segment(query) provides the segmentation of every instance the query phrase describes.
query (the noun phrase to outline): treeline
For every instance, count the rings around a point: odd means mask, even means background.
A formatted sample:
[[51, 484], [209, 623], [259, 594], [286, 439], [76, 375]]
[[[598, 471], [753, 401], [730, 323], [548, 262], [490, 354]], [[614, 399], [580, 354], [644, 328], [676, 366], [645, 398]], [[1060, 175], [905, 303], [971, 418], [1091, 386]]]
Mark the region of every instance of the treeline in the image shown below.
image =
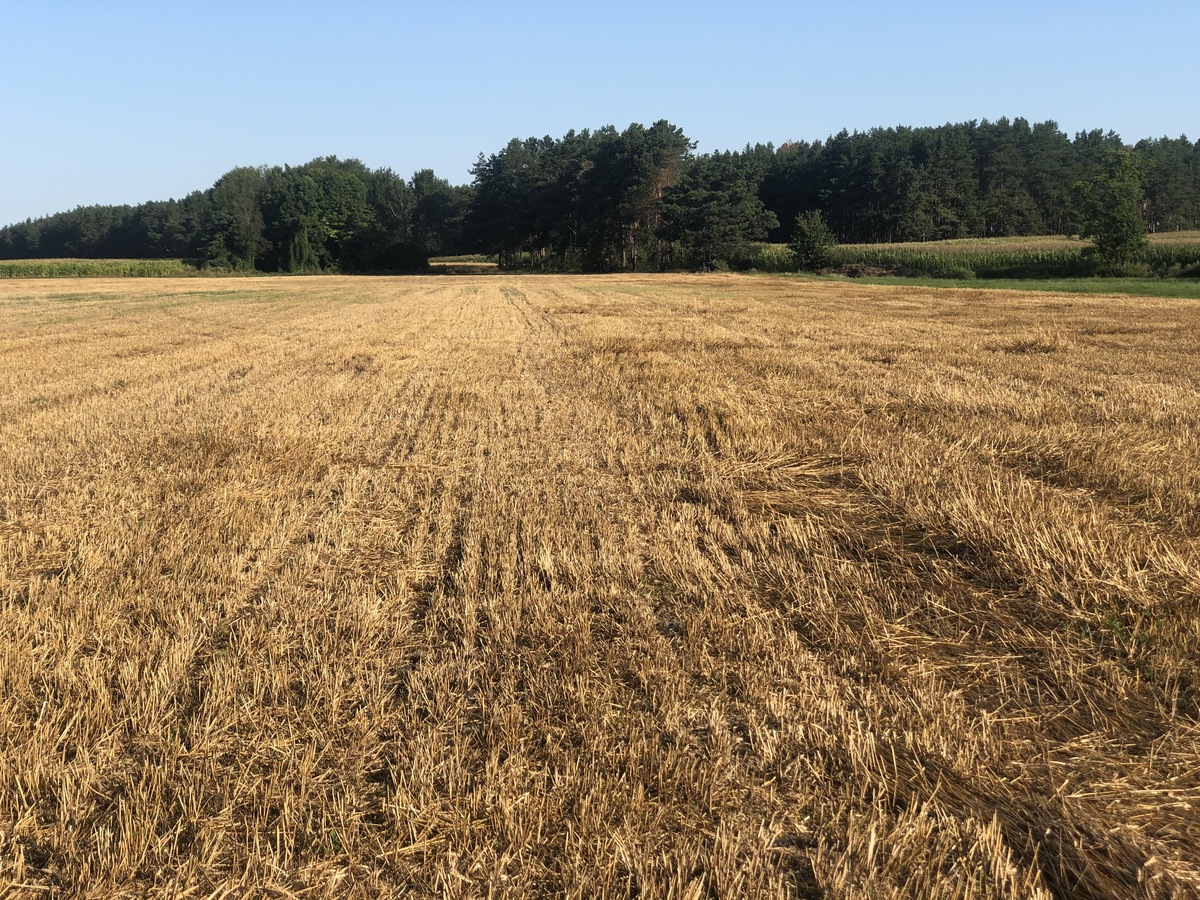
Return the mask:
[[649, 127], [634, 124], [621, 133], [611, 126], [596, 131], [570, 132], [561, 139], [515, 139], [497, 154], [480, 158], [474, 168], [474, 195], [468, 222], [468, 236], [478, 246], [498, 254], [501, 266], [510, 265], [521, 255], [534, 267], [581, 268], [586, 271], [643, 270], [704, 266], [744, 256], [751, 242], [765, 237], [779, 222], [758, 196], [760, 178], [738, 153], [694, 155], [695, 146], [679, 128], [661, 120]]
[[1067, 137], [1053, 121], [1033, 124], [1019, 118], [919, 128], [902, 127], [840, 133], [824, 141], [750, 145], [741, 151], [700, 154], [681, 129], [666, 121], [512, 141], [498, 152], [478, 157], [470, 186], [454, 186], [425, 169], [406, 181], [388, 169], [370, 170], [356, 160], [319, 159], [298, 167], [233, 169], [208, 190], [178, 200], [123, 207], [88, 207], [0, 229], [0, 258], [192, 258], [206, 265], [272, 271], [410, 271], [422, 267], [429, 255], [493, 252], [504, 266], [597, 271], [746, 266], [752, 262], [754, 241], [789, 242], [798, 215], [817, 210], [840, 243], [867, 243], [991, 237], [1077, 234], [1083, 221], [1077, 185], [1097, 178], [1110, 151], [1126, 149], [1136, 158], [1141, 181], [1140, 214], [1149, 232], [1200, 229], [1200, 145], [1184, 137], [1143, 140], [1128, 149], [1116, 133], [1094, 130]]
[[[778, 149], [758, 147], [746, 151], [748, 156], [761, 157], [764, 175], [759, 194], [787, 227], [805, 210], [819, 209], [842, 243], [906, 242], [945, 239], [1075, 234], [1079, 232], [1082, 211], [1074, 184], [1093, 181], [1104, 167], [1107, 153], [1125, 148], [1117, 133], [1092, 130], [1069, 139], [1053, 121], [1031, 125], [1021, 118], [945, 125], [931, 128], [890, 128], [850, 134], [844, 131], [825, 142], [788, 144]], [[1142, 171], [1142, 214], [1150, 232], [1200, 229], [1200, 145], [1184, 137], [1139, 141], [1132, 149]], [[791, 237], [786, 230], [776, 234], [781, 241]]]
[[190, 259], [202, 265], [227, 269], [293, 272], [404, 272], [422, 269], [430, 255], [461, 252], [463, 228], [471, 189], [452, 186], [429, 170], [420, 171], [407, 181], [388, 169], [371, 170], [358, 161], [328, 157], [295, 167], [235, 168], [221, 177], [210, 189], [176, 200], [131, 206], [90, 206], [0, 229], [0, 259], [84, 258]]
[[[880, 128], [865, 132], [843, 132], [823, 142], [747, 146], [743, 151], [695, 155], [684, 133], [662, 121], [647, 129], [637, 124], [620, 133], [611, 128], [552, 138], [518, 140], [474, 166], [475, 197], [469, 224], [474, 241], [499, 254], [502, 261], [520, 258], [533, 267], [556, 266], [594, 270], [749, 265], [752, 241], [790, 242], [798, 215], [819, 210], [839, 243], [887, 243], [967, 238], [1078, 234], [1084, 221], [1077, 184], [1099, 178], [1112, 150], [1128, 150], [1115, 132], [1090, 131], [1069, 138], [1052, 122], [1030, 125], [1024, 118], [923, 128]], [[1200, 146], [1183, 137], [1141, 141], [1131, 149], [1141, 174], [1141, 213], [1148, 231], [1200, 229]]]

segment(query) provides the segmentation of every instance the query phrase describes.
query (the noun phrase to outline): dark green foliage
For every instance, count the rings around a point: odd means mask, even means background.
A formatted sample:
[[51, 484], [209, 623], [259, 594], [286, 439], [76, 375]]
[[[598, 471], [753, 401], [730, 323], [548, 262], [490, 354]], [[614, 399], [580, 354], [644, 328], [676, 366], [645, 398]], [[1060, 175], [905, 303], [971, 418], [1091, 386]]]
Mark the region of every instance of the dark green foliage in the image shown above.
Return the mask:
[[1174, 139], [1164, 137], [1157, 140], [1142, 140], [1133, 148], [1143, 165], [1144, 209], [1148, 229], [1153, 232], [1191, 230], [1200, 227], [1200, 144], [1194, 145], [1185, 137]]
[[475, 180], [469, 227], [472, 243], [496, 253], [502, 267], [512, 265], [518, 253], [529, 251], [534, 244], [537, 230], [536, 200], [546, 189], [546, 167], [541, 159], [549, 142], [530, 138], [525, 141], [514, 139], [499, 153], [486, 158], [481, 154], [472, 171]]
[[262, 204], [270, 222], [269, 233], [274, 250], [267, 256], [264, 268], [281, 271], [371, 271], [372, 244], [377, 237], [377, 212], [370, 200], [373, 179], [391, 176], [403, 189], [403, 181], [390, 173], [373, 173], [356, 160], [339, 160], [335, 156], [314, 160], [300, 167], [275, 168], [267, 172]]
[[0, 259], [69, 258], [92, 259], [130, 258], [148, 259], [191, 258], [201, 255], [198, 243], [199, 221], [207, 200], [205, 193], [196, 192], [183, 199], [147, 203], [140, 206], [85, 207], [37, 220], [31, 220], [0, 229]]
[[396, 273], [419, 271], [427, 267], [427, 257], [414, 240], [412, 222], [415, 196], [406, 182], [390, 169], [383, 168], [364, 176], [371, 217], [366, 227], [357, 232], [349, 245], [350, 255], [341, 268], [345, 271], [382, 272]]
[[[387, 272], [420, 270], [428, 257], [487, 251], [504, 267], [522, 265], [541, 270], [629, 271], [759, 265], [748, 244], [761, 236], [780, 245], [793, 241], [799, 213], [820, 209], [827, 228], [842, 245], [1008, 236], [1099, 234], [1095, 259], [1114, 272], [1138, 256], [1134, 238], [1098, 216], [1103, 209], [1125, 208], [1124, 226], [1133, 226], [1126, 201], [1115, 205], [1108, 160], [1115, 150], [1139, 161], [1143, 169], [1138, 215], [1151, 232], [1200, 229], [1200, 146], [1183, 137], [1141, 141], [1130, 150], [1115, 133], [1092, 129], [1069, 138], [1053, 123], [1004, 118], [922, 128], [898, 127], [839, 133], [823, 141], [752, 145], [738, 152], [698, 155], [682, 130], [666, 121], [511, 141], [496, 154], [478, 156], [471, 186], [454, 186], [423, 168], [406, 181], [388, 169], [370, 170], [357, 161], [324, 157], [296, 167], [235, 168], [204, 193], [138, 206], [86, 207], [0, 229], [0, 259], [59, 258], [186, 258], [229, 270]], [[1192, 266], [1186, 259], [1145, 257], [1151, 271], [1178, 274]]]
[[611, 126], [592, 132], [570, 132], [558, 142], [550, 138], [511, 141], [503, 151], [490, 157], [481, 156], [474, 169], [474, 196], [469, 218], [472, 235], [480, 248], [495, 252], [502, 267], [520, 263], [542, 269], [580, 268], [585, 271], [651, 271], [681, 266], [703, 268], [719, 265], [745, 265], [751, 241], [763, 238], [776, 221], [756, 193], [769, 161], [769, 152], [758, 154], [759, 170], [752, 173], [737, 153], [693, 157], [693, 144], [680, 129], [663, 120], [646, 127], [635, 123], [621, 133]]
[[833, 264], [833, 249], [837, 243], [836, 237], [829, 228], [819, 210], [810, 210], [796, 216], [792, 236], [789, 246], [793, 256], [795, 269], [799, 271], [817, 271]]
[[480, 158], [473, 169], [474, 179], [468, 234], [476, 248], [496, 253], [501, 266], [512, 266], [520, 259], [532, 267], [545, 269], [582, 268], [587, 271], [650, 270], [665, 266], [671, 253], [660, 236], [663, 195], [687, 171], [692, 145], [680, 129], [663, 120], [648, 127], [636, 124], [619, 133], [612, 126], [595, 131], [570, 132], [560, 140], [549, 138], [513, 139], [500, 153]]
[[265, 183], [264, 171], [255, 168], [241, 167], [232, 170], [217, 181], [210, 191], [201, 224], [204, 257], [216, 267], [253, 270], [259, 257], [272, 247], [265, 235], [265, 222], [260, 202]]
[[464, 246], [463, 228], [472, 193], [469, 187], [453, 186], [446, 180], [436, 176], [432, 169], [424, 169], [415, 173], [409, 183], [413, 199], [412, 233], [414, 244], [429, 256], [445, 256], [459, 254]]
[[[357, 161], [325, 157], [297, 167], [237, 168], [225, 174], [206, 192], [197, 192], [182, 200], [150, 203], [137, 207], [89, 207], [0, 229], [0, 259], [73, 258], [100, 259], [195, 259], [207, 267], [239, 271], [317, 272], [418, 271], [426, 267], [426, 254], [413, 243], [414, 193], [403, 179], [386, 169], [371, 171]], [[457, 210], [465, 209], [464, 188], [456, 188]], [[427, 228], [461, 228], [461, 220], [451, 226], [433, 221]]]
[[757, 195], [754, 184], [733, 154], [713, 154], [694, 159], [679, 184], [665, 192], [662, 205], [662, 224], [658, 232], [679, 250], [675, 262], [696, 269], [749, 268], [753, 242], [761, 240], [778, 224], [775, 214], [767, 210]]
[[1106, 271], [1116, 274], [1143, 257], [1147, 246], [1146, 224], [1142, 216], [1142, 162], [1132, 152], [1122, 149], [1109, 149], [1105, 154], [1099, 171], [1092, 180], [1078, 182], [1075, 186], [1081, 217], [1081, 236], [1091, 239]]
[[301, 226], [295, 232], [289, 242], [287, 256], [285, 262], [285, 270], [294, 273], [320, 271], [320, 258], [313, 246], [313, 242], [310, 238], [307, 227]]
[[[759, 185], [759, 196], [784, 224], [769, 237], [774, 242], [789, 242], [796, 213], [819, 207], [840, 241], [847, 243], [911, 242], [941, 239], [1078, 233], [1081, 214], [1070, 185], [1097, 175], [1107, 151], [1124, 147], [1118, 135], [1098, 130], [1082, 132], [1070, 140], [1053, 121], [1032, 124], [1021, 118], [945, 125], [932, 128], [884, 128], [852, 133], [844, 131], [821, 143], [788, 143], [774, 151]], [[1200, 149], [1185, 138], [1163, 140], [1140, 143], [1134, 152], [1147, 162], [1148, 217], [1153, 230], [1200, 229]], [[761, 148], [747, 149], [744, 154], [756, 158]], [[754, 170], [759, 166], [757, 158], [746, 162]]]
[[766, 169], [759, 186], [759, 195], [766, 207], [776, 213], [779, 224], [770, 234], [768, 238], [772, 243], [787, 243], [797, 215], [802, 211], [819, 205], [815, 190], [816, 183], [810, 176], [815, 170], [815, 162], [822, 150], [821, 143], [792, 142], [783, 145], [776, 149], [768, 145], [765, 149], [768, 155]]
[[593, 209], [603, 210], [606, 220], [601, 230], [604, 238], [584, 242], [588, 252], [601, 251], [597, 270], [658, 269], [667, 265], [669, 251], [660, 240], [659, 231], [663, 224], [664, 196], [688, 172], [693, 144], [679, 128], [661, 119], [649, 128], [634, 124], [618, 137], [603, 144], [592, 169], [584, 179], [592, 189]]

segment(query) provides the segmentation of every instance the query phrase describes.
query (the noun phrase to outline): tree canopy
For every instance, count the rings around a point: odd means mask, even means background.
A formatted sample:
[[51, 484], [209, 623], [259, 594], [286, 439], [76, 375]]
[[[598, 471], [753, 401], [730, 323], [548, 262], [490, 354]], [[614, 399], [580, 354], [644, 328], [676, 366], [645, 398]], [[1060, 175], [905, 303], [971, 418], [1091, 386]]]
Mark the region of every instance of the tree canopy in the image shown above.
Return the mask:
[[795, 268], [800, 271], [816, 271], [831, 265], [832, 249], [836, 243], [836, 239], [818, 210], [810, 210], [797, 215], [789, 247], [794, 257]]
[[1145, 249], [1147, 228], [1142, 212], [1144, 192], [1142, 183], [1143, 165], [1131, 152], [1121, 149], [1109, 149], [1104, 156], [1101, 170], [1093, 180], [1078, 182], [1075, 186], [1081, 213], [1081, 236], [1093, 240], [1096, 251], [1108, 269], [1115, 271], [1135, 260]]
[[[1122, 209], [1123, 229], [1143, 231], [1200, 229], [1200, 145], [1184, 137], [1147, 139], [1127, 147], [1116, 133], [1097, 129], [1068, 136], [1054, 123], [1004, 118], [920, 128], [901, 126], [835, 134], [824, 141], [748, 145], [740, 151], [699, 154], [681, 128], [666, 121], [570, 132], [562, 137], [514, 138], [493, 154], [479, 154], [469, 185], [454, 185], [425, 168], [406, 180], [389, 169], [370, 170], [357, 160], [323, 157], [298, 166], [235, 167], [208, 189], [183, 198], [128, 206], [90, 206], [0, 228], [0, 258], [92, 257], [189, 258], [209, 266], [270, 271], [409, 271], [422, 268], [428, 256], [491, 252], [506, 266], [588, 271], [649, 270], [745, 265], [753, 240], [793, 243], [798, 222], [812, 224], [815, 213], [837, 242], [861, 243], [1048, 234], [1092, 234], [1105, 260], [1121, 255], [1104, 235], [1115, 234], [1116, 222], [1100, 223], [1100, 211]], [[1136, 175], [1135, 180], [1111, 169], [1115, 158]]]

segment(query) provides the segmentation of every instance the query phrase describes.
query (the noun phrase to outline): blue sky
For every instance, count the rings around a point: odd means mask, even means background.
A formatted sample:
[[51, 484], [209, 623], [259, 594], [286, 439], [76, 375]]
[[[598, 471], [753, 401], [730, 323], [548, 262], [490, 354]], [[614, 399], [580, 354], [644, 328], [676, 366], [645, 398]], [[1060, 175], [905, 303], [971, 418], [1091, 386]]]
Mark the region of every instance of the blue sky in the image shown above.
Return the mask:
[[406, 175], [427, 166], [454, 183], [466, 183], [477, 154], [497, 152], [511, 137], [561, 135], [568, 130], [669, 119], [706, 150], [738, 149], [748, 143], [822, 139], [840, 130], [1022, 116], [1034, 122], [1053, 118], [1068, 133], [1094, 128], [1114, 129], [1130, 142], [1156, 135], [1200, 137], [1200, 72], [1193, 43], [1200, 30], [1200, 2], [971, 2], [819, 2], [542, 2], [342, 3], [211, 2], [200, 4], [0, 0], [0, 119], [0, 225], [93, 203], [137, 203], [206, 188], [234, 165], [299, 164], [322, 154], [353, 158]]

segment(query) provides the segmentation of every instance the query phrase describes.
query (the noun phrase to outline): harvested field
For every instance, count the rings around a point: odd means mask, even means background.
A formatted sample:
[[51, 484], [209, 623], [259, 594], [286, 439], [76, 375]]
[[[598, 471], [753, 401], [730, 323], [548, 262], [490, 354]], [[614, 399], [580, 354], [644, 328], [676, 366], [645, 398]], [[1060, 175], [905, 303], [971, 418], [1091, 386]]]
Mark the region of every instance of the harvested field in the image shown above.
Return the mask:
[[1200, 891], [1200, 303], [867, 286], [739, 277], [448, 277], [0, 282], [0, 895], [819, 897], [1197, 897]]

